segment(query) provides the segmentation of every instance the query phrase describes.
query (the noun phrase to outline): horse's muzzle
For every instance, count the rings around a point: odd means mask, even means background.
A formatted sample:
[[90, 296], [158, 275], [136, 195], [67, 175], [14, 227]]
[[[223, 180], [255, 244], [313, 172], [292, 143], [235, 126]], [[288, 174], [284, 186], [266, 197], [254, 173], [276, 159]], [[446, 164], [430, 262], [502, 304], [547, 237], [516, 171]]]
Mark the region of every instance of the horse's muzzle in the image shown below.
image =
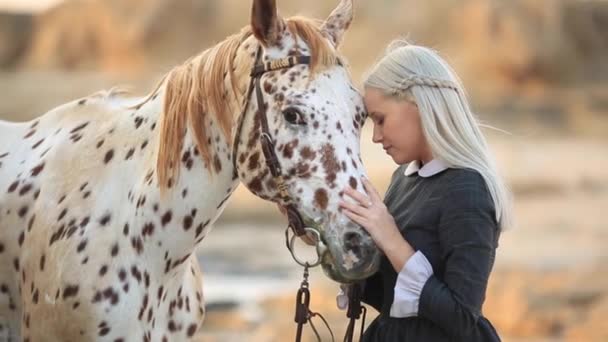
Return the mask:
[[322, 264], [323, 269], [327, 276], [338, 282], [345, 283], [352, 283], [366, 278], [372, 275], [378, 270], [380, 262], [380, 251], [367, 233], [362, 233], [359, 231], [352, 230], [346, 232], [340, 237], [325, 237], [327, 249], [323, 255]]

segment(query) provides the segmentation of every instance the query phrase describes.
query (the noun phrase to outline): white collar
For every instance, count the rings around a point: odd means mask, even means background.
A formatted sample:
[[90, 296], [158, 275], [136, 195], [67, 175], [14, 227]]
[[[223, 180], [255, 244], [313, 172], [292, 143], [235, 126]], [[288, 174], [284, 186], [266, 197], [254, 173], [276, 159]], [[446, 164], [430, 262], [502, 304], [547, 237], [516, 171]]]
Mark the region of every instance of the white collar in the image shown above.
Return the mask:
[[435, 175], [449, 168], [445, 163], [438, 159], [434, 159], [420, 167], [420, 161], [416, 160], [409, 163], [404, 173], [405, 176], [410, 176], [416, 173], [422, 177], [430, 177]]

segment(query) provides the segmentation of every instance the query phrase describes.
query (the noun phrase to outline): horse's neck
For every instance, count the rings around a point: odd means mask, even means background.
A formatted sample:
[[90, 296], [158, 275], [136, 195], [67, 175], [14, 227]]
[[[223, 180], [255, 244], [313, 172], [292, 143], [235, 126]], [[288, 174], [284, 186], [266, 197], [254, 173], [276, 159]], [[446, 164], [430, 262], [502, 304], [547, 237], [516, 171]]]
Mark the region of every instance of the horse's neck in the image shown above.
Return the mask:
[[[220, 131], [219, 127], [211, 117], [207, 117], [206, 126], [212, 157], [210, 166], [205, 163], [199, 152], [191, 129], [188, 127], [180, 155], [180, 171], [178, 177], [161, 194], [156, 175], [156, 156], [141, 161], [147, 166], [143, 168], [145, 175], [141, 175], [142, 183], [130, 194], [130, 199], [136, 208], [132, 226], [131, 243], [136, 250], [141, 246], [141, 252], [147, 254], [147, 258], [156, 264], [160, 262], [165, 273], [180, 265], [194, 250], [196, 246], [206, 235], [223, 210], [228, 199], [238, 184], [238, 179], [233, 178], [233, 168], [230, 156], [230, 144]], [[149, 113], [148, 121], [153, 122], [160, 111], [159, 104], [150, 104], [151, 108], [142, 107], [142, 111]], [[158, 128], [154, 135], [155, 144], [159, 143]], [[159, 98], [163, 96], [161, 91]]]
[[[206, 235], [225, 207], [228, 199], [238, 185], [239, 179], [234, 176], [234, 168], [232, 160], [232, 136], [226, 138], [215, 116], [211, 113], [206, 113], [204, 125], [210, 154], [210, 163], [206, 164], [198, 149], [194, 133], [190, 124], [186, 125], [186, 134], [180, 154], [180, 168], [179, 175], [164, 192], [161, 196], [156, 179], [156, 158], [151, 158], [153, 163], [147, 172], [146, 179], [148, 191], [153, 199], [153, 203], [139, 206], [135, 218], [139, 234], [153, 252], [152, 258], [161, 258], [164, 270], [173, 268], [193, 252], [196, 246]], [[235, 70], [236, 83], [241, 94], [227, 94], [226, 102], [231, 101], [231, 108], [237, 109], [233, 114], [233, 132], [236, 131], [244, 94], [248, 84], [250, 68], [253, 63], [252, 56], [258, 45], [253, 43], [254, 38], [250, 38], [237, 52]], [[161, 87], [160, 91], [150, 109], [142, 108], [142, 112], [148, 112], [148, 121], [153, 122], [158, 120], [165, 89]], [[231, 89], [231, 80], [225, 77], [226, 89]], [[154, 138], [158, 144], [160, 130], [156, 129]], [[150, 226], [150, 219], [157, 224]], [[154, 177], [148, 175], [154, 169]], [[150, 230], [155, 235], [151, 237]]]

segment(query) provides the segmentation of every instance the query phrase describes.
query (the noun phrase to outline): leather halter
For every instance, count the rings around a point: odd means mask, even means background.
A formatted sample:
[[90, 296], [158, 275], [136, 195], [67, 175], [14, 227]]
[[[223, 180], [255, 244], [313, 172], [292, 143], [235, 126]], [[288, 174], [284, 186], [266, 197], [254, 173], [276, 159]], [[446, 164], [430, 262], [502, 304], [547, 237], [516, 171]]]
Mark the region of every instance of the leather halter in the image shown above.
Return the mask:
[[257, 51], [254, 65], [250, 74], [250, 83], [248, 88], [244, 106], [240, 118], [233, 144], [233, 156], [234, 178], [238, 177], [237, 164], [237, 154], [243, 123], [250, 104], [253, 90], [255, 89], [262, 130], [260, 139], [266, 164], [275, 180], [283, 203], [283, 207], [286, 208], [289, 224], [296, 236], [303, 236], [306, 232], [304, 222], [292, 202], [287, 190], [287, 186], [283, 177], [281, 166], [278, 158], [275, 152], [275, 147], [274, 142], [270, 134], [267, 115], [267, 106], [264, 101], [261, 85], [261, 77], [267, 72], [282, 69], [286, 69], [301, 64], [310, 65], [311, 60], [311, 56], [291, 56], [286, 58], [264, 62], [262, 62], [262, 47], [260, 46]]
[[[306, 227], [300, 215], [293, 204], [287, 190], [279, 160], [275, 152], [275, 145], [270, 133], [267, 115], [267, 106], [264, 101], [261, 85], [261, 78], [266, 72], [293, 67], [297, 65], [310, 65], [311, 56], [291, 56], [287, 58], [262, 62], [262, 47], [260, 46], [257, 51], [253, 67], [250, 76], [250, 81], [234, 139], [232, 155], [234, 178], [238, 178], [237, 161], [238, 146], [242, 129], [254, 89], [255, 89], [262, 131], [260, 136], [263, 152], [267, 166], [275, 180], [282, 200], [288, 216], [289, 226], [294, 232], [295, 236], [301, 236], [309, 232], [317, 232]], [[317, 242], [317, 253], [320, 259], [314, 264], [300, 261], [295, 255], [293, 249], [293, 238], [290, 244], [286, 231], [286, 244], [296, 262], [304, 267], [304, 279], [298, 292], [296, 300], [296, 308], [295, 321], [297, 325], [296, 342], [301, 341], [303, 325], [309, 322], [319, 341], [320, 337], [310, 318], [319, 316], [329, 330], [333, 341], [334, 337], [331, 329], [323, 316], [309, 309], [310, 295], [308, 283], [308, 268], [316, 266], [321, 262], [323, 244], [319, 235]], [[360, 305], [360, 290], [357, 286], [349, 295], [349, 309], [347, 313], [349, 324], [343, 341], [348, 342], [353, 342], [355, 322], [363, 313], [363, 322], [361, 326], [361, 337], [363, 333], [365, 318], [365, 308]]]

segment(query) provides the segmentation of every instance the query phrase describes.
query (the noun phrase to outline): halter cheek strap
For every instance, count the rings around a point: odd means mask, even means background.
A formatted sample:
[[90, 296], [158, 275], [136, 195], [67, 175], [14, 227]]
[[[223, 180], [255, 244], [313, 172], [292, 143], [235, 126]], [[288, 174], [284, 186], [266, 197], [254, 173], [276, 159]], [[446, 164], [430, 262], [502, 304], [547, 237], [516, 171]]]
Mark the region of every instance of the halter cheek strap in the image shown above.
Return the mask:
[[237, 161], [238, 146], [242, 129], [252, 96], [254, 89], [256, 93], [256, 99], [261, 116], [261, 144], [266, 163], [277, 185], [279, 195], [284, 203], [290, 226], [298, 237], [306, 234], [304, 223], [300, 215], [293, 204], [288, 192], [278, 157], [275, 152], [275, 147], [274, 142], [270, 134], [267, 115], [267, 106], [264, 102], [261, 84], [261, 77], [267, 72], [282, 69], [286, 69], [301, 64], [310, 65], [311, 56], [291, 56], [286, 58], [264, 62], [261, 61], [262, 57], [262, 47], [257, 50], [255, 62], [250, 75], [250, 81], [242, 112], [239, 121], [233, 144], [233, 160], [234, 178], [238, 178]]

